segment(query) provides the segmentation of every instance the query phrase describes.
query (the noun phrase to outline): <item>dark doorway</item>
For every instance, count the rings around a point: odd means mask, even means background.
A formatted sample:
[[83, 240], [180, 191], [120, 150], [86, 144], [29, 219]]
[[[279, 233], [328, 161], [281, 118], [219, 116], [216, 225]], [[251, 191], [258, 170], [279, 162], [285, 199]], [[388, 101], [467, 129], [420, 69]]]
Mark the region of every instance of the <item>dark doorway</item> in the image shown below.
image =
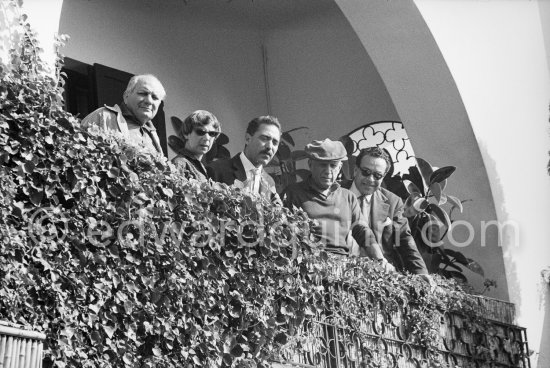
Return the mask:
[[[112, 105], [121, 103], [123, 94], [129, 81], [133, 74], [99, 64], [90, 65], [70, 58], [65, 58], [65, 64], [62, 70], [66, 75], [65, 92], [66, 110], [81, 119], [91, 112], [104, 105]], [[163, 108], [164, 103], [162, 102], [153, 121], [155, 127], [165, 156], [167, 155], [167, 143], [165, 121], [165, 116]]]

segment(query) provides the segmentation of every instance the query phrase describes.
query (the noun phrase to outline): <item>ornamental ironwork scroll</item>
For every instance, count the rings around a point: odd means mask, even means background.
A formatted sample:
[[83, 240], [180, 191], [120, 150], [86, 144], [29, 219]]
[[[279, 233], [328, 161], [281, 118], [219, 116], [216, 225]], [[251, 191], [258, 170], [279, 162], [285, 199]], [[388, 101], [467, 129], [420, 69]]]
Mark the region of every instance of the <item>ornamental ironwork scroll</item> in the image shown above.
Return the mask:
[[357, 155], [362, 148], [377, 146], [384, 149], [389, 152], [394, 166], [394, 174], [402, 175], [408, 172], [409, 167], [416, 165], [415, 157], [413, 149], [406, 131], [402, 122], [396, 121], [377, 121], [362, 126], [346, 134], [354, 143], [353, 155]]

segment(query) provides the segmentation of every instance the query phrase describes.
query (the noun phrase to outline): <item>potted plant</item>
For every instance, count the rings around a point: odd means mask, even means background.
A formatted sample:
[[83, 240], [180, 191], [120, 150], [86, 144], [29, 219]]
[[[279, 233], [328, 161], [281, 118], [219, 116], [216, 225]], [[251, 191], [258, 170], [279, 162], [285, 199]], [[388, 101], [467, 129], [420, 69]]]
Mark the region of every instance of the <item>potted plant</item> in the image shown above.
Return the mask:
[[[452, 213], [456, 210], [463, 212], [463, 201], [445, 192], [448, 178], [453, 174], [456, 169], [453, 165], [439, 168], [434, 167], [424, 159], [416, 157], [417, 165], [410, 168], [408, 173], [401, 178], [408, 195], [405, 201], [405, 216], [408, 217], [412, 233], [421, 252], [430, 273], [436, 273], [448, 278], [453, 278], [463, 283], [467, 283], [467, 279], [463, 272], [468, 269], [484, 277], [484, 271], [478, 262], [465, 256], [462, 252], [446, 248], [443, 240], [453, 225]], [[491, 280], [486, 280], [485, 285], [486, 289], [497, 285]]]

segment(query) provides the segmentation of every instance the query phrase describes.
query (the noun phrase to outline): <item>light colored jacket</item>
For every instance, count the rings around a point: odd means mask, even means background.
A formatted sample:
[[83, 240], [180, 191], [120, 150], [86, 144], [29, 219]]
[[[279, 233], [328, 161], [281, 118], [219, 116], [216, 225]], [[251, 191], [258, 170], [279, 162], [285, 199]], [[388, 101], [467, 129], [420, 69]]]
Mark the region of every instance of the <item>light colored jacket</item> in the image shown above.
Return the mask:
[[[110, 130], [119, 132], [129, 140], [130, 136], [127, 122], [123, 115], [120, 107], [116, 103], [113, 107], [105, 105], [103, 107], [99, 108], [88, 115], [82, 120], [82, 125], [85, 129], [91, 126], [96, 126], [100, 129], [105, 130]], [[149, 135], [153, 144], [153, 149], [162, 154], [162, 149], [159, 138], [156, 131], [151, 131]]]

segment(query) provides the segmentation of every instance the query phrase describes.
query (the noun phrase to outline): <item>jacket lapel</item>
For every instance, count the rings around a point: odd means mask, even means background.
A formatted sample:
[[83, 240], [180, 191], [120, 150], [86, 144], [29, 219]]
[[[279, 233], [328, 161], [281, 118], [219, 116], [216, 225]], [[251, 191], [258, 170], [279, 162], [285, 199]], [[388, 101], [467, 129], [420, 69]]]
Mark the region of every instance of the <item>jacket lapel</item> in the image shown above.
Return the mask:
[[244, 182], [248, 179], [245, 172], [244, 167], [240, 158], [240, 153], [232, 157], [231, 161], [232, 165], [232, 169], [234, 174], [235, 179]]
[[129, 132], [127, 123], [124, 117], [121, 109], [118, 105], [114, 105], [114, 106], [115, 107], [111, 108], [109, 106], [105, 105], [106, 108], [113, 109], [117, 112], [117, 121], [119, 128], [120, 131], [124, 137], [128, 137], [129, 136]]
[[370, 218], [370, 226], [372, 230], [373, 230], [377, 240], [380, 242], [385, 225], [386, 226], [385, 222], [388, 217], [390, 205], [387, 202], [387, 198], [379, 189], [372, 195], [372, 200]]

